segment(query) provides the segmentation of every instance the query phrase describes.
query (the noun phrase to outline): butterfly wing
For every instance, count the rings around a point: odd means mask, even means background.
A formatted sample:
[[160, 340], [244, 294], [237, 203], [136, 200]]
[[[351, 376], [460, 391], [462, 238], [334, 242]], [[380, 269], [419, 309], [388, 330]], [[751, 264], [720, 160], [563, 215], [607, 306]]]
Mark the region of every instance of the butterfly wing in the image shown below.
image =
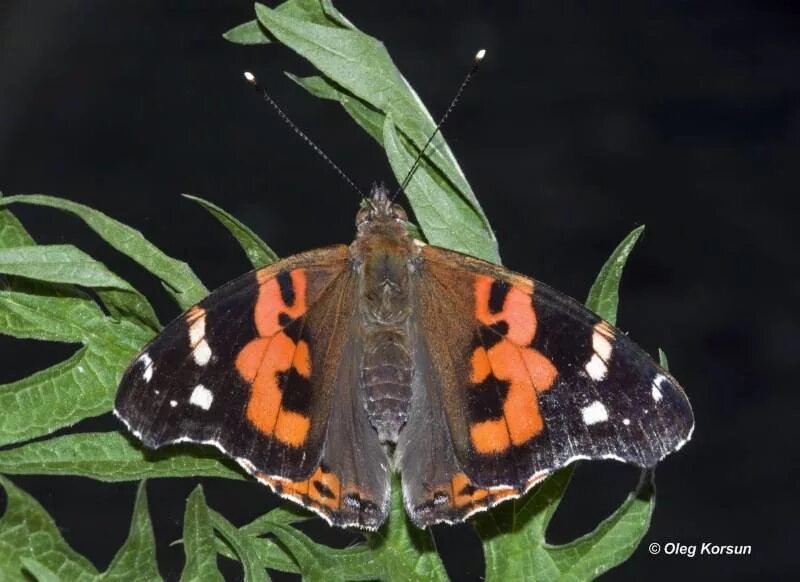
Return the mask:
[[[553, 471], [577, 459], [616, 459], [649, 468], [689, 439], [694, 423], [689, 401], [676, 381], [626, 336], [576, 302], [545, 285], [497, 266], [450, 251], [428, 246], [422, 249], [422, 262], [416, 282], [417, 347], [414, 364], [421, 370], [421, 391], [431, 403], [441, 402], [442, 416], [430, 419], [428, 443], [413, 442], [417, 410], [413, 402], [405, 441], [399, 445], [407, 509], [420, 524], [455, 520], [521, 493]], [[438, 475], [421, 466], [438, 458], [445, 460]]]
[[[134, 360], [121, 380], [114, 412], [147, 447], [156, 448], [173, 443], [188, 442], [214, 445], [280, 494], [305, 505], [335, 524], [369, 526], [384, 519], [388, 494], [385, 455], [373, 431], [372, 441], [362, 432], [366, 418], [352, 395], [353, 362], [359, 361], [358, 347], [348, 338], [354, 315], [355, 286], [345, 245], [300, 254], [244, 275], [219, 289], [167, 326]], [[355, 447], [354, 452], [345, 448], [345, 442]]]

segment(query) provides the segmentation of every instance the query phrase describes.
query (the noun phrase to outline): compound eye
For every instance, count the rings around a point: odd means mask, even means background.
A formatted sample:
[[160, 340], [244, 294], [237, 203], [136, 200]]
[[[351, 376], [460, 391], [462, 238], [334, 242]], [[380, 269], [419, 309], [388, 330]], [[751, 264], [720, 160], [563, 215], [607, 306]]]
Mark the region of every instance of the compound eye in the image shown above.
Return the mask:
[[402, 206], [393, 203], [392, 208], [392, 213], [395, 219], [401, 220], [407, 223], [408, 219], [408, 215]]
[[372, 210], [369, 206], [361, 208], [357, 213], [356, 218], [356, 225], [358, 226], [370, 220], [372, 216]]

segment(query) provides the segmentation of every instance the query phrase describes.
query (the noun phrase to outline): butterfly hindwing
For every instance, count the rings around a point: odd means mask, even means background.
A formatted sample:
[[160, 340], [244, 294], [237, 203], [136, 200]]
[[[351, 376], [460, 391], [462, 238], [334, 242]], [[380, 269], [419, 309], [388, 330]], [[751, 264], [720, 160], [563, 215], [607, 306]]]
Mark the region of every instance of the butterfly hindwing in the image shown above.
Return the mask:
[[[337, 524], [368, 522], [387, 496], [379, 478], [386, 465], [366, 441], [360, 469], [376, 476], [371, 480], [355, 475], [352, 460], [331, 450], [331, 434], [338, 445], [362, 437], [350, 393], [341, 395], [349, 369], [337, 363], [356, 360], [355, 347], [346, 340], [353, 315], [355, 284], [348, 266], [348, 247], [340, 246], [301, 254], [245, 275], [225, 285], [168, 325], [134, 360], [122, 378], [114, 411], [148, 447], [155, 448], [182, 441], [215, 445], [284, 496], [294, 498]], [[356, 419], [343, 423], [342, 415]], [[336, 425], [329, 435], [331, 421]]]
[[[422, 265], [416, 281], [416, 313], [420, 330], [415, 366], [429, 365], [423, 388], [433, 402], [441, 402], [442, 419], [432, 419], [430, 442], [450, 442], [454, 459], [447, 460], [448, 475], [439, 475], [432, 480], [409, 459], [401, 461], [407, 505], [422, 522], [451, 521], [520, 493], [551, 472], [579, 458], [613, 458], [648, 467], [682, 445], [689, 437], [694, 423], [687, 398], [675, 380], [623, 334], [573, 300], [540, 283], [498, 267], [446, 250], [430, 246], [422, 248]], [[427, 496], [410, 493], [431, 491], [428, 505], [416, 503]]]
[[[360, 389], [360, 366], [363, 346], [360, 334], [353, 330], [354, 319], [350, 319], [351, 330], [344, 339], [345, 345], [333, 369], [334, 395], [323, 453], [319, 466], [309, 479], [300, 481], [279, 480], [256, 473], [257, 477], [282, 495], [307, 506], [311, 506], [333, 524], [344, 527], [353, 526], [374, 531], [385, 521], [389, 507], [389, 460], [365, 412], [363, 393]], [[336, 303], [338, 310], [348, 314], [353, 308], [354, 298], [343, 289]], [[326, 316], [337, 317], [340, 312], [331, 310]]]

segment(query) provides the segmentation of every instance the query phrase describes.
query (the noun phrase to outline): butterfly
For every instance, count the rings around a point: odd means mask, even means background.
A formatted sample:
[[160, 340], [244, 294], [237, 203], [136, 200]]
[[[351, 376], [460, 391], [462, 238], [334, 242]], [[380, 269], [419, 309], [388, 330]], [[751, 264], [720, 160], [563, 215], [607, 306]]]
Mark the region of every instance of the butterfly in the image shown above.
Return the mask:
[[133, 360], [120, 382], [114, 412], [148, 448], [184, 442], [214, 445], [275, 492], [306, 507], [336, 526], [376, 530], [388, 516], [392, 472], [400, 472], [405, 510], [416, 526], [459, 522], [504, 500], [519, 497], [554, 471], [579, 459], [614, 459], [649, 468], [690, 439], [694, 423], [689, 401], [676, 380], [622, 333], [571, 298], [535, 280], [470, 256], [422, 243], [409, 235], [407, 213], [392, 201], [385, 187], [377, 184], [356, 217], [356, 241], [297, 254], [228, 282], [164, 328]]

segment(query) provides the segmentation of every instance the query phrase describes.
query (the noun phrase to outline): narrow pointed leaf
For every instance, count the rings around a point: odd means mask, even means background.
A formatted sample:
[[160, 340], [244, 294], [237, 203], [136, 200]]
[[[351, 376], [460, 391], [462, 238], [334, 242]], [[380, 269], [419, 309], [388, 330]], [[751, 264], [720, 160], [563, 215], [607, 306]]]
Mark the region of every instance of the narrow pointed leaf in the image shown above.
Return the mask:
[[292, 504], [286, 504], [286, 505], [276, 508], [257, 518], [248, 524], [238, 529], [243, 533], [250, 536], [259, 536], [269, 532], [269, 527], [275, 525], [289, 525], [313, 519], [317, 517], [306, 510]]
[[185, 197], [198, 203], [207, 210], [225, 226], [241, 245], [254, 268], [260, 268], [269, 265], [278, 260], [278, 256], [260, 237], [230, 214], [214, 204], [201, 198], [185, 194]]
[[323, 11], [327, 17], [339, 25], [345, 28], [355, 29], [355, 26], [340, 12], [334, 7], [332, 0], [318, 0], [321, 6]]
[[116, 432], [101, 433], [81, 433], [62, 436], [0, 451], [0, 473], [13, 474], [64, 475], [84, 476], [102, 481], [115, 482], [165, 477], [214, 477], [241, 480], [245, 479], [244, 475], [230, 462], [206, 447], [178, 446], [169, 447], [155, 451], [144, 449], [127, 436]]
[[[246, 536], [247, 542], [253, 553], [255, 559], [262, 567], [283, 572], [299, 574], [300, 569], [296, 562], [292, 559], [285, 548], [272, 539], [258, 537]], [[223, 539], [216, 537], [216, 551], [221, 555], [233, 560], [239, 560], [239, 557], [230, 544]]]
[[257, 552], [253, 543], [253, 539], [239, 532], [239, 530], [220, 514], [214, 510], [208, 509], [214, 527], [233, 550], [241, 563], [244, 571], [244, 578], [245, 582], [260, 582], [269, 578], [265, 570], [266, 566], [261, 563]]
[[669, 362], [668, 364], [668, 359], [666, 354], [660, 347], [658, 351], [659, 353], [659, 361], [661, 366], [664, 370], [668, 370]]
[[215, 547], [215, 538], [210, 516], [203, 492], [202, 487], [198, 485], [188, 497], [184, 517], [183, 542], [186, 559], [185, 564], [181, 577], [181, 581], [191, 582], [200, 580], [205, 581], [220, 581], [224, 580], [217, 566], [217, 553]]
[[590, 290], [586, 303], [587, 307], [612, 324], [616, 324], [619, 295], [619, 285], [623, 270], [629, 256], [644, 229], [644, 224], [628, 234], [613, 252], [602, 268]]
[[186, 263], [179, 261], [168, 256], [142, 236], [140, 232], [111, 218], [96, 210], [77, 203], [55, 197], [40, 195], [18, 195], [0, 199], [0, 206], [18, 203], [50, 207], [66, 211], [80, 218], [102, 238], [117, 250], [128, 256], [153, 274], [159, 277], [181, 307], [185, 309], [201, 300], [207, 294], [207, 290]]
[[8, 210], [0, 210], [0, 248], [9, 248], [21, 246], [26, 246], [35, 244], [34, 240], [27, 232], [19, 220]]
[[134, 289], [128, 283], [114, 274], [102, 264], [72, 245], [31, 245], [0, 249], [0, 273], [19, 275], [44, 281], [80, 285], [91, 288], [114, 288], [132, 291]]
[[47, 282], [78, 285], [97, 290], [101, 298], [115, 317], [124, 316], [130, 317], [151, 329], [156, 330], [160, 327], [157, 317], [148, 301], [126, 281], [117, 276], [102, 264], [72, 245], [33, 245], [0, 249], [0, 274], [16, 275]]
[[112, 561], [107, 571], [97, 579], [103, 581], [158, 580], [162, 579], [157, 568], [155, 549], [155, 539], [149, 515], [145, 481], [143, 481], [137, 491], [131, 524], [128, 537]]
[[[315, 23], [320, 25], [349, 27], [349, 23], [333, 6], [329, 0], [289, 0], [275, 7], [275, 11], [298, 19]], [[267, 44], [275, 41], [256, 19], [237, 26], [223, 34], [224, 39], [234, 43], [246, 45]]]
[[269, 44], [273, 42], [258, 22], [257, 20], [253, 20], [238, 25], [223, 33], [223, 38], [228, 41], [236, 44], [247, 45]]
[[[405, 190], [406, 195], [412, 203], [417, 220], [429, 243], [469, 254], [493, 262], [499, 262], [499, 258], [494, 240], [486, 236], [486, 231], [474, 209], [452, 190], [448, 193], [449, 183], [438, 176], [435, 169], [423, 161], [414, 173]], [[384, 144], [386, 152], [396, 176], [406, 176], [417, 158], [404, 145], [391, 120], [388, 116], [384, 126]]]
[[590, 533], [568, 544], [546, 548], [548, 554], [558, 572], [560, 580], [591, 580], [627, 560], [636, 549], [649, 528], [655, 503], [655, 496], [651, 472], [643, 471], [639, 486], [614, 513], [602, 522]]
[[[238, 531], [249, 540], [249, 544], [259, 564], [266, 568], [291, 573], [301, 573], [297, 563], [287, 552], [284, 546], [272, 539], [260, 537], [271, 532], [271, 528], [276, 525], [286, 525], [317, 518], [305, 510], [293, 505], [287, 505], [272, 510], [239, 528]], [[237, 559], [236, 554], [228, 544], [219, 539], [217, 546], [219, 552], [232, 559]]]
[[0, 572], [6, 572], [15, 579], [20, 579], [23, 565], [22, 558], [33, 559], [62, 580], [90, 582], [95, 579], [97, 572], [91, 562], [73, 550], [64, 540], [57, 525], [36, 500], [4, 477], [0, 476], [0, 485], [5, 491], [7, 498], [6, 511], [0, 519]]

